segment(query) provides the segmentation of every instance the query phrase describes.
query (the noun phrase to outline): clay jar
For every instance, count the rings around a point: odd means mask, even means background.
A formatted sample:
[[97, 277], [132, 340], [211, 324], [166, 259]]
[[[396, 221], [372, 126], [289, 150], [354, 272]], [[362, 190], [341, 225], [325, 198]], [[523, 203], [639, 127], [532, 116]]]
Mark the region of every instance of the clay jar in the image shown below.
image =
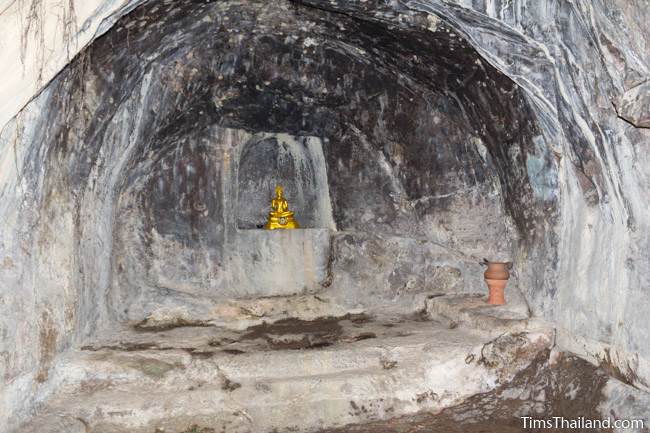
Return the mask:
[[505, 304], [505, 288], [510, 275], [509, 271], [512, 267], [512, 262], [492, 262], [485, 259], [480, 264], [488, 266], [484, 274], [484, 278], [489, 289], [488, 304], [495, 305], [501, 305]]

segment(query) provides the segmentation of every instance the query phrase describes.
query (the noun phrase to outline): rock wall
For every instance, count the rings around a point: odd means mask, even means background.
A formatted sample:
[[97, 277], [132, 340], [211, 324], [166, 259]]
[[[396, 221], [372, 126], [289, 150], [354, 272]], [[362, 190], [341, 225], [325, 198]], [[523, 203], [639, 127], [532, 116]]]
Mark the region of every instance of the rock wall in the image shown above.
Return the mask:
[[556, 245], [557, 257], [549, 262], [540, 256], [524, 259], [546, 263], [543, 268], [533, 265], [530, 283], [524, 285], [527, 297], [538, 314], [543, 314], [558, 324], [561, 343], [572, 350], [588, 355], [596, 362], [612, 362], [625, 372], [629, 382], [647, 390], [650, 377], [650, 328], [642, 323], [650, 311], [647, 296], [650, 290], [648, 250], [650, 235], [647, 200], [650, 195], [648, 156], [643, 150], [649, 143], [650, 132], [644, 129], [643, 87], [650, 77], [648, 62], [649, 32], [640, 24], [648, 13], [645, 2], [581, 1], [572, 3], [550, 2], [473, 2], [471, 6], [411, 0], [407, 7], [435, 13], [450, 20], [455, 28], [465, 34], [491, 63], [518, 83], [530, 97], [544, 134], [559, 162], [558, 178], [562, 199], [561, 212], [548, 241]]
[[[329, 230], [333, 224], [321, 141], [314, 137], [297, 137], [265, 133], [252, 135], [243, 130], [213, 127], [174, 142], [165, 154], [142, 162], [133, 171], [118, 194], [114, 235], [115, 245], [111, 261], [110, 310], [118, 312], [117, 319], [139, 322], [159, 306], [186, 303], [189, 297], [201, 297], [221, 300], [302, 294], [318, 291], [321, 282], [327, 278], [330, 249]], [[266, 222], [276, 182], [282, 182], [302, 229], [288, 233], [270, 232], [259, 228]], [[292, 146], [292, 151], [282, 150], [284, 146]], [[281, 163], [281, 171], [274, 163]]]
[[[288, 3], [232, 2], [149, 3], [133, 12], [81, 54], [2, 132], [3, 217], [10, 223], [3, 226], [3, 314], [2, 356], [7, 389], [4, 414], [20, 413], [49, 391], [45, 377], [57, 353], [123, 320], [140, 320], [160, 304], [195, 302], [201, 297], [242, 297], [312, 291], [314, 281], [351, 303], [409, 302], [411, 294], [428, 290], [482, 291], [476, 280], [461, 278], [478, 273], [476, 262], [483, 256], [510, 255], [523, 227], [544, 215], [546, 198], [524, 211], [514, 203], [535, 195], [521, 164], [528, 153], [536, 155], [542, 166], [553, 162], [533, 144], [539, 128], [528, 116], [530, 110], [517, 86], [486, 63], [455, 32], [441, 24], [429, 30], [410, 25], [404, 28], [346, 17]], [[242, 144], [250, 134], [263, 133], [323, 137], [321, 160], [312, 155], [309, 164], [326, 168], [332, 222], [323, 219], [318, 224], [360, 237], [378, 235], [355, 257], [318, 236], [286, 244], [256, 240], [259, 248], [238, 249], [252, 234], [238, 233], [235, 215], [238, 176], [223, 177], [222, 168], [231, 166], [232, 144]], [[278, 248], [314, 258], [303, 278], [290, 255], [282, 262], [291, 269], [271, 287], [258, 287], [275, 267], [271, 253]], [[389, 283], [374, 287], [355, 268], [370, 259]], [[195, 167], [198, 174], [166, 177], [165, 167], [176, 159], [176, 167]], [[438, 274], [423, 285], [411, 276], [422, 272]], [[413, 247], [424, 255], [419, 261], [408, 260]], [[255, 267], [255, 250], [267, 256]], [[508, 150], [499, 149], [500, 139], [508, 140]], [[230, 138], [213, 132], [228, 129]]]
[[139, 0], [30, 0], [26, 1], [0, 0], [0, 69], [3, 79], [0, 89], [0, 125], [4, 125], [54, 78], [72, 58], [90, 42], [111, 28], [117, 19], [130, 11], [143, 1]]
[[[332, 207], [327, 178], [327, 167], [324, 156], [322, 140], [317, 137], [296, 137], [284, 134], [257, 134], [241, 148], [237, 172], [237, 201], [235, 213], [238, 229], [251, 229], [260, 228], [267, 221], [270, 204], [269, 197], [275, 196], [275, 185], [282, 185], [285, 197], [290, 198], [290, 208], [295, 214], [301, 228], [319, 228], [336, 229], [332, 213]], [[259, 205], [265, 202], [269, 205], [266, 209]]]
[[[119, 272], [141, 277], [139, 264], [165, 267], [151, 251], [162, 246], [151, 227], [160, 223], [182, 242], [193, 263], [202, 248], [206, 263], [215, 263], [210, 245], [219, 243], [228, 228], [236, 234], [238, 221], [213, 219], [236, 193], [231, 190], [238, 182], [217, 183], [217, 158], [227, 165], [227, 151], [216, 153], [210, 128], [228, 129], [244, 135], [263, 133], [321, 137], [332, 212], [332, 225], [341, 232], [333, 237], [324, 289], [355, 302], [400, 300], [405, 293], [422, 290], [482, 291], [477, 261], [484, 256], [515, 260], [517, 281], [534, 313], [557, 323], [562, 346], [592, 358], [628, 382], [647, 391], [650, 380], [650, 329], [645, 319], [650, 311], [650, 214], [646, 204], [650, 195], [648, 111], [648, 12], [643, 0], [553, 2], [408, 0], [392, 3], [307, 0], [266, 5], [262, 2], [149, 2], [111, 26], [140, 2], [96, 1], [65, 10], [69, 21], [79, 23], [75, 45], [46, 36], [55, 32], [57, 15], [22, 18], [18, 6], [0, 7], [0, 27], [23, 46], [3, 51], [2, 116], [0, 139], [1, 290], [0, 377], [4, 387], [0, 418], [24, 411], [47, 392], [47, 372], [57, 353], [118, 320], [140, 318], [147, 310], [127, 311], [146, 292], [149, 300], [183, 298], [182, 289], [162, 280], [145, 286], [142, 279], [123, 278]], [[176, 157], [204, 168], [185, 192], [146, 182], [143, 173], [161, 172]], [[184, 203], [180, 193], [193, 191], [205, 188], [188, 212], [171, 221], [163, 211]], [[92, 36], [111, 29], [76, 57], [51, 83], [47, 82]], [[216, 295], [201, 280], [189, 292]], [[47, 88], [15, 117], [7, 120], [46, 84]], [[49, 3], [33, 1], [34, 11], [51, 10]], [[124, 264], [124, 248], [131, 249], [133, 260]], [[51, 58], [39, 55], [54, 43]]]

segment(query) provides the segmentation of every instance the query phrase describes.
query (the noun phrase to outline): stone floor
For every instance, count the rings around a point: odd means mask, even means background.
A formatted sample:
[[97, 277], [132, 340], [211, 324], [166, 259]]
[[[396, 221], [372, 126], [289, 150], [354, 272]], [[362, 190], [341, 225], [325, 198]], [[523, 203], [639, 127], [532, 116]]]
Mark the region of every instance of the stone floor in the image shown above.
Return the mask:
[[[543, 350], [528, 367], [520, 371], [511, 381], [501, 384], [491, 391], [475, 395], [458, 405], [444, 409], [438, 413], [426, 412], [367, 423], [351, 425], [340, 428], [322, 430], [318, 433], [520, 433], [528, 432], [541, 433], [549, 429], [525, 428], [520, 415], [530, 415], [538, 419], [549, 419], [554, 416], [560, 416], [571, 419], [581, 416], [590, 419], [602, 419], [597, 407], [603, 399], [602, 391], [609, 378], [602, 370], [577, 357], [566, 354], [555, 354], [554, 362], [549, 362], [549, 352]], [[583, 430], [573, 429], [572, 433], [586, 431], [593, 433], [607, 430]]]
[[[491, 392], [511, 382], [541, 356], [546, 360], [554, 337], [550, 329], [522, 318], [507, 333], [500, 327], [478, 329], [465, 322], [452, 320], [431, 310], [405, 315], [359, 313], [309, 320], [287, 317], [271, 322], [262, 321], [243, 329], [209, 326], [185, 326], [181, 323], [167, 326], [127, 328], [116, 330], [66, 354], [50, 374], [57, 393], [42, 404], [36, 417], [20, 429], [21, 433], [54, 433], [257, 432], [314, 431], [360, 425], [337, 431], [407, 431], [398, 426], [421, 422], [418, 413], [436, 413], [465, 403], [474, 396]], [[393, 419], [395, 429], [363, 430], [363, 424]], [[470, 305], [478, 301], [468, 298]]]

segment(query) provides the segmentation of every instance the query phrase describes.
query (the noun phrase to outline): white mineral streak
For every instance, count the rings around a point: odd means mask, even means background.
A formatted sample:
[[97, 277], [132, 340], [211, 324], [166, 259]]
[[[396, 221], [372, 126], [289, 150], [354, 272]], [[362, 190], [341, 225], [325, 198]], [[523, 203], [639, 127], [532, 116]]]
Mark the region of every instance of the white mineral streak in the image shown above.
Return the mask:
[[0, 130], [21, 109], [79, 52], [91, 41], [105, 32], [112, 26], [116, 19], [132, 10], [142, 0], [0, 0]]

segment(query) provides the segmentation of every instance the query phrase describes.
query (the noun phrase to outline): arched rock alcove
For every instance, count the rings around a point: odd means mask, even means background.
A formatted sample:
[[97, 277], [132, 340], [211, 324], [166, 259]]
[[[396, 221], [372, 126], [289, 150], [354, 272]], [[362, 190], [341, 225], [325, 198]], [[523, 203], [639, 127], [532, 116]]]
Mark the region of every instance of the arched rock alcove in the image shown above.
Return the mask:
[[[510, 79], [495, 69], [451, 26], [422, 14], [410, 14], [398, 25], [389, 20], [331, 12], [291, 2], [233, 1], [147, 2], [127, 15], [77, 57], [34, 102], [24, 146], [29, 154], [20, 181], [31, 194], [20, 206], [35, 209], [29, 237], [47, 260], [29, 262], [35, 275], [54, 275], [34, 304], [55, 331], [45, 364], [59, 350], [119, 324], [136, 324], [161, 308], [174, 307], [191, 315], [213, 301], [322, 292], [349, 308], [411, 305], [417, 293], [484, 292], [478, 261], [483, 257], [520, 260], [519, 274], [511, 282], [512, 298], [528, 309], [518, 290], [518, 276], [531, 286], [553, 277], [540, 272], [553, 262], [555, 244], [546, 228], [557, 212], [556, 163], [525, 92]], [[307, 230], [272, 233], [252, 229], [268, 209], [269, 186], [279, 180], [287, 182], [288, 194]], [[304, 165], [271, 164], [280, 161], [280, 152], [267, 158], [265, 153], [283, 141], [305, 148], [290, 157]], [[8, 375], [31, 369], [47, 371], [47, 366], [21, 358], [10, 364]], [[35, 330], [26, 324], [12, 331], [12, 342]], [[70, 296], [49, 297], [61, 290]]]
[[[124, 311], [130, 298], [142, 306], [171, 303], [175, 296], [261, 296], [264, 289], [239, 288], [228, 256], [238, 224], [250, 227], [261, 215], [236, 215], [269, 206], [267, 200], [239, 205], [236, 197], [242, 178], [223, 174], [235, 157], [234, 149], [256, 134], [283, 134], [321, 139], [325, 171], [315, 182], [327, 178], [328, 190], [318, 183], [305, 202], [320, 194], [329, 195], [333, 218], [310, 216], [316, 226], [339, 230], [326, 248], [328, 258], [315, 283], [327, 274], [329, 289], [353, 304], [365, 300], [395, 302], [408, 293], [435, 289], [469, 291], [483, 290], [477, 261], [484, 256], [509, 258], [547, 246], [543, 222], [555, 213], [554, 163], [522, 89], [487, 63], [463, 38], [440, 20], [426, 24], [424, 16], [413, 15], [400, 26], [324, 11], [287, 2], [188, 2], [175, 4], [151, 2], [141, 6], [95, 42], [67, 67], [40, 98], [39, 131], [33, 142], [43, 169], [32, 171], [33, 188], [42, 191], [34, 205], [47, 214], [67, 209], [77, 223], [65, 228], [74, 242], [68, 248], [76, 260], [59, 268], [77, 276], [70, 281], [80, 296], [74, 314], [77, 331], [85, 336], [113, 320], [136, 319]], [[264, 161], [244, 156], [246, 163], [261, 169]], [[306, 156], [306, 164], [323, 169], [313, 156]], [[307, 212], [312, 203], [303, 203], [300, 212]]]
[[296, 137], [285, 134], [260, 134], [251, 138], [242, 148], [238, 159], [237, 198], [237, 224], [240, 229], [249, 229], [260, 228], [265, 224], [270, 206], [262, 207], [262, 203], [268, 203], [273, 196], [276, 185], [281, 185], [284, 189], [285, 197], [289, 197], [291, 210], [295, 212], [300, 228], [322, 228], [335, 229], [332, 213], [327, 178], [327, 170], [322, 148], [322, 141], [317, 137]]

